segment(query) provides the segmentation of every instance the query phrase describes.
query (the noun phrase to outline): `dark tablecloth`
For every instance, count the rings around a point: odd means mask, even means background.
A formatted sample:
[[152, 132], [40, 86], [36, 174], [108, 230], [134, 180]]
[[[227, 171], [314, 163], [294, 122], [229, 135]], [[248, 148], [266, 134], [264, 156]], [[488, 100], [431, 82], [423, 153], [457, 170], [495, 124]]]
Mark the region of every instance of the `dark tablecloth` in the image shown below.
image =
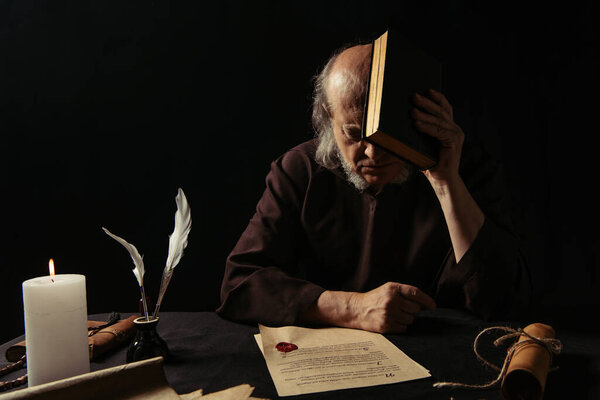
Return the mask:
[[[157, 331], [168, 343], [171, 356], [164, 364], [166, 376], [171, 386], [179, 393], [187, 393], [201, 388], [206, 394], [244, 383], [254, 386], [253, 396], [275, 399], [277, 394], [263, 357], [253, 337], [258, 331], [257, 327], [227, 321], [211, 312], [163, 312]], [[484, 322], [460, 311], [440, 309], [432, 312], [424, 312], [404, 335], [385, 335], [388, 339], [413, 359], [431, 371], [432, 377], [422, 380], [372, 387], [334, 391], [293, 397], [316, 399], [438, 399], [502, 399], [498, 386], [488, 390], [438, 389], [431, 387], [436, 381], [456, 381], [479, 384], [489, 382], [497, 376], [497, 372], [482, 365], [473, 352], [473, 341], [478, 333], [486, 327], [499, 325], [514, 328], [524, 327], [526, 324]], [[570, 331], [561, 328], [556, 333], [563, 343], [563, 352], [553, 360], [560, 369], [550, 372], [544, 399], [600, 399], [600, 336], [591, 332]], [[125, 363], [126, 346], [90, 364], [93, 371]], [[483, 340], [482, 352], [490, 362], [501, 365], [507, 348], [495, 348], [491, 343], [500, 333]], [[4, 352], [9, 345], [24, 339], [20, 337], [0, 346], [0, 353], [4, 362]], [[90, 315], [89, 320], [107, 320], [108, 314]], [[23, 370], [4, 376], [3, 380], [13, 379], [23, 374]], [[132, 314], [122, 313], [122, 318]]]

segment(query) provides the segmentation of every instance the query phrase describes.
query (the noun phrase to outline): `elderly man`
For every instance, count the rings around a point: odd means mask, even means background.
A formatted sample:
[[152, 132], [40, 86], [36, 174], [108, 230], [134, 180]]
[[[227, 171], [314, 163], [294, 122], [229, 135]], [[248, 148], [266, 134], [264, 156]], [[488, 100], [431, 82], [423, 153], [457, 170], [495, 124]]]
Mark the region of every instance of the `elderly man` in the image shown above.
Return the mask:
[[372, 45], [359, 45], [335, 53], [316, 79], [312, 121], [318, 137], [292, 149], [273, 162], [266, 180], [266, 189], [248, 226], [228, 258], [221, 293], [222, 304], [217, 311], [223, 317], [239, 321], [274, 325], [297, 324], [317, 324], [355, 328], [378, 332], [404, 332], [421, 310], [441, 306], [467, 309], [485, 318], [510, 316], [529, 300], [530, 282], [517, 239], [501, 209], [502, 185], [497, 166], [479, 150], [466, 144], [461, 128], [454, 123], [452, 107], [443, 94], [431, 90], [425, 95], [414, 95], [411, 113], [416, 129], [439, 140], [441, 146], [439, 163], [427, 171], [416, 171], [399, 159], [361, 139], [362, 114]]

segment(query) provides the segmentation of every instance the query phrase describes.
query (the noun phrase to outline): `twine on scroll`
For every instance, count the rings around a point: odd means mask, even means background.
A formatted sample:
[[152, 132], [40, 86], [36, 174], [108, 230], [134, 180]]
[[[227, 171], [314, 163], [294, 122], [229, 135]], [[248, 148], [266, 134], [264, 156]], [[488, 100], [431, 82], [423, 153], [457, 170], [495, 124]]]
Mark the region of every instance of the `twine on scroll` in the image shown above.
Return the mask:
[[[432, 385], [437, 388], [456, 388], [479, 389], [488, 389], [500, 382], [506, 374], [506, 372], [516, 350], [524, 346], [532, 343], [536, 343], [542, 346], [549, 352], [551, 363], [553, 355], [559, 355], [562, 349], [562, 344], [560, 340], [553, 338], [539, 338], [531, 335], [524, 331], [520, 328], [516, 330], [508, 327], [497, 326], [484, 329], [478, 334], [473, 344], [473, 349], [478, 359], [486, 365], [499, 372], [499, 375], [493, 380], [485, 384], [470, 384], [455, 382], [438, 382]], [[481, 336], [485, 333], [492, 330], [501, 330], [509, 333], [497, 339], [493, 342], [494, 346], [498, 346], [510, 338], [517, 338], [525, 335], [528, 339], [515, 342], [508, 351], [502, 367], [493, 364], [484, 359], [478, 352], [478, 343]], [[555, 367], [549, 370], [555, 370], [559, 367]]]

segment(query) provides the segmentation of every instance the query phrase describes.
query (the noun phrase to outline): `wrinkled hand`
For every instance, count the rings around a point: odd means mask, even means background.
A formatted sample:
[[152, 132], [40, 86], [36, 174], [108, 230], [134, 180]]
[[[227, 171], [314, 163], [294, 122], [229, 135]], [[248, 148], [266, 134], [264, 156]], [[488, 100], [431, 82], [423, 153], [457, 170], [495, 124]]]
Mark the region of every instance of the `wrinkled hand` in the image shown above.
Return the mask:
[[389, 282], [377, 288], [365, 293], [353, 293], [350, 303], [354, 313], [353, 320], [357, 328], [370, 331], [384, 333], [391, 333], [404, 332], [413, 321], [419, 312], [424, 309], [434, 309], [436, 305], [434, 300], [418, 288], [411, 285]]
[[464, 134], [461, 128], [453, 122], [453, 110], [451, 105], [443, 94], [434, 90], [427, 91], [427, 97], [417, 94], [413, 95], [413, 101], [416, 107], [411, 110], [411, 114], [414, 120], [415, 128], [419, 131], [436, 138], [441, 144], [439, 159], [438, 164], [430, 169], [423, 172], [427, 178], [434, 187], [451, 183], [459, 177], [458, 172], [464, 138]]

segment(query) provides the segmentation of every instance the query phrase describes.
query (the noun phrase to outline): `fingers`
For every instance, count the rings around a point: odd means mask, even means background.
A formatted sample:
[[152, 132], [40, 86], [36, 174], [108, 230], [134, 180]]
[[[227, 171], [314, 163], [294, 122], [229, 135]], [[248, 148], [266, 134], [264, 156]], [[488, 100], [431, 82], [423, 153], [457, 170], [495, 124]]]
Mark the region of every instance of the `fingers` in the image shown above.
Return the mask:
[[416, 106], [431, 114], [449, 121], [453, 121], [453, 110], [451, 105], [443, 94], [431, 89], [427, 92], [428, 98], [417, 93], [413, 96], [413, 100]]
[[398, 284], [398, 289], [399, 293], [404, 299], [408, 303], [413, 303], [417, 305], [418, 309], [417, 311], [410, 314], [415, 314], [423, 308], [427, 309], [432, 310], [436, 308], [436, 304], [434, 300], [428, 295], [422, 291], [418, 288], [414, 286], [403, 284]]
[[[416, 316], [421, 309], [417, 305], [418, 311], [410, 310], [405, 309], [403, 305], [400, 305], [388, 311], [389, 312], [390, 318], [397, 323], [405, 325], [409, 325], [413, 323]], [[413, 302], [413, 307], [415, 305]]]
[[451, 120], [447, 120], [421, 111], [415, 108], [410, 112], [414, 120], [415, 128], [419, 131], [435, 138], [441, 142], [444, 147], [452, 148], [453, 147], [462, 146], [462, 142], [464, 138], [464, 134], [460, 128]]
[[417, 314], [424, 308], [415, 302], [402, 298], [397, 294], [400, 299], [394, 302], [395, 306], [393, 308], [389, 309], [382, 325], [378, 330], [384, 333], [401, 333], [406, 332], [408, 328], [414, 321], [417, 315]]
[[423, 309], [435, 309], [436, 307], [435, 301], [428, 295], [417, 287], [411, 285], [394, 282], [388, 282], [372, 292], [377, 292], [382, 291], [386, 294], [383, 296], [389, 298], [394, 307], [413, 315], [417, 314]]
[[450, 103], [445, 96], [441, 93], [432, 89], [428, 89], [428, 94], [433, 101], [440, 105], [440, 106], [444, 112], [448, 114], [451, 120], [453, 120], [453, 109]]
[[415, 107], [411, 111], [411, 115], [414, 120], [415, 126], [419, 131], [434, 137], [449, 147], [453, 143], [457, 141], [460, 142], [462, 131], [453, 121], [453, 112], [452, 107], [444, 95], [433, 90], [428, 90], [428, 97], [417, 94], [413, 96]]
[[354, 297], [355, 301], [352, 306], [355, 310], [353, 319], [356, 325], [361, 329], [377, 332], [404, 332], [413, 323], [415, 318], [422, 309], [434, 309], [436, 306], [435, 301], [429, 296], [418, 288], [410, 285], [401, 284], [396, 282], [387, 282], [379, 287], [365, 293], [356, 294]]
[[454, 145], [462, 145], [462, 141], [464, 135], [461, 130], [449, 128], [441, 124], [433, 124], [422, 121], [415, 121], [415, 126], [417, 130], [428, 135], [433, 137], [437, 139], [442, 143], [443, 147], [454, 147]]
[[417, 315], [421, 311], [423, 307], [418, 303], [409, 299], [405, 298], [402, 294], [398, 293], [396, 295], [397, 299], [396, 300], [396, 309], [400, 312], [407, 313], [413, 316]]
[[438, 130], [444, 129], [449, 130], [455, 130], [456, 128], [455, 124], [451, 121], [426, 113], [421, 111], [416, 108], [412, 109], [411, 114], [416, 123], [424, 123], [432, 126], [438, 128]]

